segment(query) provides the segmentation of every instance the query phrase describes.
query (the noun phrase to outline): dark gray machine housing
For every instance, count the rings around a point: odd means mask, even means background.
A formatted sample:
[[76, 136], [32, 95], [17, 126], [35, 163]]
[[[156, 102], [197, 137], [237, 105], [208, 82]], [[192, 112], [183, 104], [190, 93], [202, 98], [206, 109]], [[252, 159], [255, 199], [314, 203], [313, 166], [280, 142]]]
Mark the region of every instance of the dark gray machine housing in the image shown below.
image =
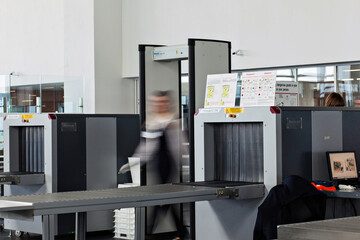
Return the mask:
[[[139, 115], [131, 114], [44, 114], [22, 115], [18, 114], [5, 120], [5, 142], [8, 137], [9, 144], [5, 144], [5, 170], [13, 175], [25, 175], [31, 179], [40, 175], [44, 175], [43, 184], [27, 184], [24, 177], [24, 182], [5, 186], [5, 195], [17, 195], [60, 192], [117, 188], [117, 184], [132, 182], [130, 173], [118, 175], [117, 172], [120, 167], [128, 162], [128, 157], [132, 155], [139, 142], [140, 134], [140, 124]], [[111, 211], [105, 212], [88, 212], [88, 231], [95, 231], [113, 229], [113, 215]], [[75, 214], [58, 215], [55, 220], [56, 224], [56, 234], [63, 234], [75, 231]], [[5, 228], [36, 233], [41, 233], [41, 222], [31, 222], [11, 220], [5, 220]]]
[[329, 180], [329, 176], [326, 155], [326, 151], [355, 151], [358, 163], [360, 159], [360, 145], [357, 140], [360, 136], [360, 109], [356, 108], [330, 107], [280, 107], [281, 129], [280, 133], [281, 149], [280, 153], [282, 168], [282, 178], [294, 174], [302, 176], [309, 180]]
[[[57, 182], [58, 192], [86, 190], [101, 189], [111, 187], [116, 188], [117, 184], [132, 182], [130, 173], [124, 174], [116, 174], [119, 168], [128, 162], [128, 157], [132, 155], [139, 142], [140, 129], [139, 115], [66, 115], [56, 114], [57, 136], [57, 170], [58, 180]], [[75, 214], [65, 214], [58, 217], [59, 224], [58, 233], [66, 233], [75, 229]], [[106, 161], [115, 157], [116, 155], [116, 162]], [[70, 222], [72, 224], [61, 224]], [[91, 178], [87, 177], [89, 173]]]
[[[112, 158], [116, 155], [116, 167], [112, 171], [112, 175], [116, 172], [117, 179], [113, 183], [113, 187], [117, 187], [117, 184], [132, 182], [130, 173], [122, 174], [117, 174], [117, 170], [123, 165], [128, 163], [128, 157], [132, 155], [139, 142], [140, 136], [140, 128], [139, 115], [131, 114], [114, 115], [110, 114], [57, 114], [55, 119], [57, 130], [57, 152], [58, 192], [85, 190], [87, 185], [91, 184], [96, 186], [97, 182], [90, 179], [86, 179], [86, 173], [90, 171], [94, 171], [101, 175], [103, 175], [100, 166], [93, 165], [87, 166], [91, 162], [104, 163], [107, 157]], [[60, 178], [67, 175], [72, 177]], [[105, 148], [107, 152], [105, 156], [104, 153]], [[99, 185], [102, 179], [98, 179]], [[75, 180], [77, 184], [73, 184]]]

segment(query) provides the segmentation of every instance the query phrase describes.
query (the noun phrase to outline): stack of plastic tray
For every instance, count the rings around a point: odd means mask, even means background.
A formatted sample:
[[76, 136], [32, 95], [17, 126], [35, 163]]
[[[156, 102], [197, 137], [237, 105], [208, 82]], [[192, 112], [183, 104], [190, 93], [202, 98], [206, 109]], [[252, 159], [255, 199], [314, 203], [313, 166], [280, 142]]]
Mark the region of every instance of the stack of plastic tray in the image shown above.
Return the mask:
[[[124, 208], [122, 209], [118, 209], [114, 210], [114, 238], [121, 239], [130, 240], [134, 240], [135, 238], [135, 208]], [[128, 183], [126, 184], [120, 184], [119, 183], [118, 188], [131, 187], [139, 186], [139, 184], [132, 183]]]
[[115, 235], [114, 238], [122, 239], [131, 240], [135, 239], [135, 209], [133, 208], [127, 208], [125, 209], [115, 210], [115, 215], [114, 226], [115, 232], [114, 230]]

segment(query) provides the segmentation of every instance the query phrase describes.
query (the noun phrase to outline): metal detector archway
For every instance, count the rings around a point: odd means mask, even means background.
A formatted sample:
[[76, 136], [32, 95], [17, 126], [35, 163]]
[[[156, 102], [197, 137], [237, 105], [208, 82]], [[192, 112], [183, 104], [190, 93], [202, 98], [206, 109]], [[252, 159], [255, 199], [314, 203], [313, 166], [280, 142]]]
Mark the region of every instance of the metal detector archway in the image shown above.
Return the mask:
[[[172, 90], [174, 94], [175, 106], [178, 109], [180, 118], [188, 117], [188, 127], [184, 130], [188, 133], [189, 145], [189, 180], [194, 182], [194, 115], [197, 109], [204, 106], [204, 102], [207, 74], [231, 73], [231, 42], [218, 40], [200, 39], [188, 39], [188, 45], [165, 46], [155, 45], [139, 45], [139, 51], [140, 69], [139, 73], [140, 91], [140, 115], [141, 125], [144, 126], [148, 107], [147, 102], [148, 97], [154, 90]], [[188, 112], [186, 117], [181, 110], [182, 105], [181, 86], [181, 60], [188, 60], [188, 71], [189, 85], [188, 94]], [[191, 236], [195, 240], [194, 226], [195, 220], [195, 214], [192, 209], [190, 214]], [[146, 185], [151, 178], [143, 169], [141, 179], [141, 184]]]

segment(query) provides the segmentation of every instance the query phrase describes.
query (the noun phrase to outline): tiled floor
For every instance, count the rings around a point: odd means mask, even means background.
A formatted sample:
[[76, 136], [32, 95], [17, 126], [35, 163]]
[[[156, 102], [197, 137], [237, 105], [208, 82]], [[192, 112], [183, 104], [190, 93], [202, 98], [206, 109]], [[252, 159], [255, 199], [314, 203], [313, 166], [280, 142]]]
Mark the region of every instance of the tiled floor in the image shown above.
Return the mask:
[[[25, 235], [22, 237], [21, 238], [13, 236], [11, 237], [9, 236], [9, 232], [5, 230], [5, 231], [0, 232], [0, 240], [21, 240], [19, 239], [28, 240], [40, 240], [42, 239], [40, 235], [31, 234], [30, 236]], [[86, 238], [88, 240], [113, 240], [113, 234], [110, 230], [109, 232], [101, 232], [88, 234]], [[67, 235], [65, 236], [60, 236], [56, 237], [56, 240], [74, 240], [76, 236], [72, 235]]]
[[[25, 235], [21, 237], [9, 236], [9, 231], [5, 230], [0, 232], [0, 240], [42, 240], [42, 236], [34, 234], [29, 235]], [[114, 236], [113, 232], [111, 231], [107, 231], [109, 232], [104, 232], [88, 233], [86, 237], [86, 240], [114, 240], [113, 236]], [[56, 236], [55, 239], [58, 240], [72, 240], [76, 239], [74, 235], [64, 235], [62, 236]], [[165, 238], [169, 240], [174, 238]], [[154, 238], [148, 238], [151, 239], [156, 239]]]

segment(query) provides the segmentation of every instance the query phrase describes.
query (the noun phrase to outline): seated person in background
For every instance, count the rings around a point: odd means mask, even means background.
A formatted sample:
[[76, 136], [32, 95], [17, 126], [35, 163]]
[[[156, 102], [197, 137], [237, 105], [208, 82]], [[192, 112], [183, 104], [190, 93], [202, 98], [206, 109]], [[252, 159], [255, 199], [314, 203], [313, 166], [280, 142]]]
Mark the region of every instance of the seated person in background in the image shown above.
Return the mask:
[[325, 106], [334, 106], [343, 107], [345, 106], [345, 102], [343, 98], [339, 93], [333, 92], [326, 97], [325, 102]]

